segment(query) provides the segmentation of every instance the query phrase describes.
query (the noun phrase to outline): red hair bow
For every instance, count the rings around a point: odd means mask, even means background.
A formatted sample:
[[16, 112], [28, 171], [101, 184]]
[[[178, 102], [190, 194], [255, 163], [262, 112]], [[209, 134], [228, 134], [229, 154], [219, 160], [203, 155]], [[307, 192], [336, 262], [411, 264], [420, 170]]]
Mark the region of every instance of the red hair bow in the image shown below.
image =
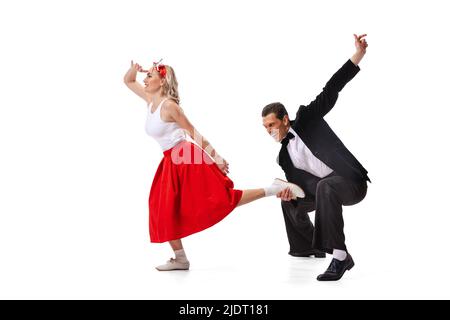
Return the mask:
[[158, 72], [162, 78], [166, 78], [165, 77], [167, 73], [166, 66], [162, 64], [161, 63], [162, 59], [158, 62], [153, 62], [154, 67]]

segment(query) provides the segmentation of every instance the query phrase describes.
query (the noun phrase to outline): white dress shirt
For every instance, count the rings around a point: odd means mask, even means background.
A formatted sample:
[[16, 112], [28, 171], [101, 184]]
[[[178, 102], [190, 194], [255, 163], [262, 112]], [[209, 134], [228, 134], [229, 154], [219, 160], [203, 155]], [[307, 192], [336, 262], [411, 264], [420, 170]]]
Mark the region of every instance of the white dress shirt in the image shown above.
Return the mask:
[[320, 178], [327, 176], [333, 172], [329, 167], [320, 160], [314, 156], [314, 155], [304, 143], [295, 131], [291, 128], [288, 130], [295, 136], [288, 142], [287, 149], [294, 166], [299, 169], [306, 171]]

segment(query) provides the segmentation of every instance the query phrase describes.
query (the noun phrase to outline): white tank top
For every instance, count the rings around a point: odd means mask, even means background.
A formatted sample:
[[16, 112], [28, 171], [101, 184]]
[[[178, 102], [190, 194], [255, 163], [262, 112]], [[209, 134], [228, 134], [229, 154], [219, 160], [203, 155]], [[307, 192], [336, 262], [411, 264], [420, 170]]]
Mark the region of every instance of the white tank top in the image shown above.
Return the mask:
[[151, 112], [153, 103], [148, 104], [148, 113], [145, 128], [147, 134], [155, 139], [160, 145], [163, 151], [169, 150], [180, 142], [186, 139], [186, 134], [184, 130], [175, 122], [167, 122], [162, 120], [160, 112], [162, 105], [167, 99], [164, 99], [153, 113]]

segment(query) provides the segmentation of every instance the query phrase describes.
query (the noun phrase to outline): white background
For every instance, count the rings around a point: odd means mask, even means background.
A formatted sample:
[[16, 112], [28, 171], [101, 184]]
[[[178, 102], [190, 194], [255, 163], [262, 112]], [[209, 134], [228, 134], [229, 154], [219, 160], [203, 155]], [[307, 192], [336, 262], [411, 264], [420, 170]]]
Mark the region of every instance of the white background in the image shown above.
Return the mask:
[[[0, 8], [1, 49], [0, 54], [0, 299], [245, 299], [450, 298], [448, 270], [449, 217], [448, 86], [448, 5], [446, 1], [374, 1], [369, 4], [358, 1], [225, 1], [1, 1]], [[368, 170], [373, 181], [364, 202], [344, 209], [347, 243], [357, 265], [338, 283], [320, 283], [314, 278], [327, 268], [330, 258], [309, 260], [290, 257], [279, 200], [270, 197], [233, 211], [222, 223], [184, 240], [192, 268], [189, 272], [159, 273], [154, 268], [172, 255], [167, 244], [149, 244], [147, 199], [153, 176], [162, 155], [159, 147], [144, 131], [146, 104], [128, 90], [121, 81], [132, 59], [146, 66], [161, 58], [177, 70], [182, 105], [190, 120], [231, 164], [231, 175], [237, 188], [263, 187], [284, 174], [274, 161], [279, 148], [262, 128], [260, 110], [269, 102], [282, 101], [293, 117], [298, 106], [313, 100], [328, 79], [354, 53], [353, 33], [368, 33], [369, 52], [360, 64], [361, 72], [346, 87], [326, 120]]]

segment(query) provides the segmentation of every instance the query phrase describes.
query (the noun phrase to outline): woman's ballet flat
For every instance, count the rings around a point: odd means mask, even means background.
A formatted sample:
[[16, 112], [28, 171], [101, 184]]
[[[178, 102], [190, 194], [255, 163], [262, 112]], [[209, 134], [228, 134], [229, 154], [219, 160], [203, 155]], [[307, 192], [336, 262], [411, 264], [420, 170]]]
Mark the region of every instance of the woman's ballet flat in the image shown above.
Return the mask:
[[275, 185], [277, 185], [281, 187], [281, 190], [287, 189], [288, 187], [293, 194], [293, 195], [299, 198], [305, 198], [305, 194], [303, 190], [297, 185], [293, 183], [288, 182], [281, 179], [276, 178], [273, 183]]

